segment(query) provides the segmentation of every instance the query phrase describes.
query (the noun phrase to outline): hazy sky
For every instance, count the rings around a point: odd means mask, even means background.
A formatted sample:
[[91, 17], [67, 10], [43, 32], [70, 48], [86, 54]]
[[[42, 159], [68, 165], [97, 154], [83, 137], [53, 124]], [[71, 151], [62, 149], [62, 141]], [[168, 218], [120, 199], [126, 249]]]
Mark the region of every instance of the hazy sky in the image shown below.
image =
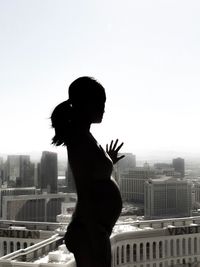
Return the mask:
[[48, 0], [0, 0], [0, 153], [25, 153], [30, 151], [55, 150], [62, 154], [64, 148], [56, 149], [50, 145], [53, 132], [50, 126], [49, 117], [54, 106], [68, 97], [67, 89], [70, 83], [79, 76], [86, 75], [93, 76], [99, 80], [106, 89], [107, 96], [106, 111], [103, 123], [92, 127], [92, 131], [99, 142], [103, 145], [112, 138], [118, 138], [125, 143], [123, 151], [138, 153], [146, 153], [151, 150], [176, 151], [180, 155], [185, 152], [200, 153], [200, 52], [200, 1], [170, 0], [145, 0]]

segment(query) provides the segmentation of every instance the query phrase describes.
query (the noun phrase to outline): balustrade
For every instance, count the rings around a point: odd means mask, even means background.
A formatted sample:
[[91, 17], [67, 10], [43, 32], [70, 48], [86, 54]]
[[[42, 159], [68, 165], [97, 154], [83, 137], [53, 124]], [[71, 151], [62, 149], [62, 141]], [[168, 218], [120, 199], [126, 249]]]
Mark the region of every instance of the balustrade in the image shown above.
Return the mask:
[[[141, 242], [142, 238], [137, 240], [138, 239], [128, 239], [125, 241], [122, 232], [122, 234], [117, 235], [117, 239], [114, 247], [113, 258], [113, 267], [124, 266], [131, 264], [131, 266], [140, 267], [141, 263], [144, 267], [148, 266], [153, 267], [154, 263], [156, 267], [163, 266], [167, 264], [171, 265], [171, 261], [177, 262], [184, 263], [189, 261], [189, 256], [193, 255], [192, 260], [197, 258], [199, 261], [198, 254], [200, 253], [199, 249], [200, 245], [200, 238], [194, 237], [184, 237], [169, 239], [171, 238], [157, 240], [151, 241], [151, 239]], [[122, 240], [120, 242], [120, 235]]]

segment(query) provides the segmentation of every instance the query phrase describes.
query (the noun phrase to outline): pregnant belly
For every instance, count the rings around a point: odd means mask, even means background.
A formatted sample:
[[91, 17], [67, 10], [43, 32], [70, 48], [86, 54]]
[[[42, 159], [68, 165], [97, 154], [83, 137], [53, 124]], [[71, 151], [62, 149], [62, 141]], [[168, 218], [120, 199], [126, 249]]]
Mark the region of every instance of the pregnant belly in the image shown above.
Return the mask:
[[92, 192], [93, 208], [94, 212], [94, 216], [97, 221], [103, 225], [108, 226], [106, 227], [112, 228], [116, 222], [121, 212], [122, 206], [122, 201], [119, 189], [117, 185], [113, 180], [109, 179], [107, 180], [103, 180], [95, 181], [93, 185]]

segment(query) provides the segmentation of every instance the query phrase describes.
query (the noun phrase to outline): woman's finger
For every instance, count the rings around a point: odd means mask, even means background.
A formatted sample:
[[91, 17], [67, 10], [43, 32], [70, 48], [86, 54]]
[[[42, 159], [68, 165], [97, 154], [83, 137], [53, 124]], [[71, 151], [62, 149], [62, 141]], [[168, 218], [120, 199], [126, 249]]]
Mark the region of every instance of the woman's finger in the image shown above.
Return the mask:
[[117, 138], [114, 144], [113, 149], [114, 150], [115, 150], [118, 142], [118, 140]]
[[112, 150], [113, 140], [112, 140], [110, 144], [109, 150], [111, 151]]
[[117, 158], [118, 161], [125, 157], [125, 155], [123, 155]]
[[120, 150], [124, 143], [123, 142], [117, 147], [116, 152], [118, 152]]

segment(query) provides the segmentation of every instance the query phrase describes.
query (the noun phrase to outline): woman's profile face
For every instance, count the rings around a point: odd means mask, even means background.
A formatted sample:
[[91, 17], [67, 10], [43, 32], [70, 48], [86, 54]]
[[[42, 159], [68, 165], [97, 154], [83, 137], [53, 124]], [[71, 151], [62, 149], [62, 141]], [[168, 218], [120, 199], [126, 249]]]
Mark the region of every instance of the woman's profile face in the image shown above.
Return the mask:
[[91, 98], [84, 101], [83, 101], [81, 105], [78, 106], [78, 114], [77, 114], [80, 119], [86, 121], [90, 123], [101, 123], [101, 121], [102, 121], [105, 108], [105, 99], [97, 99]]
[[101, 84], [100, 84], [95, 80], [89, 77], [80, 77], [71, 84], [69, 88], [69, 97], [70, 99], [75, 112], [76, 112], [76, 118], [82, 121], [86, 121], [90, 123], [100, 123], [102, 120], [104, 112], [106, 97], [105, 90]]
[[96, 102], [96, 103], [94, 102], [89, 105], [90, 113], [91, 117], [91, 121], [89, 122], [94, 123], [101, 123], [105, 109], [105, 101], [100, 101], [102, 102]]

